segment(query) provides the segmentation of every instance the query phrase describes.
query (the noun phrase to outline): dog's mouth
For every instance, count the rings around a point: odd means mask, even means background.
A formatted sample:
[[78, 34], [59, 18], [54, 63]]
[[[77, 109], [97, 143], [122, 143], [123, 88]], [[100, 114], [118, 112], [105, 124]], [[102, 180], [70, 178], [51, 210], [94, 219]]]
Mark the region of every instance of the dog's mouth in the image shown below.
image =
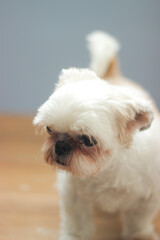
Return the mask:
[[63, 145], [62, 143], [59, 150], [55, 148], [57, 141], [62, 141], [62, 138], [61, 140], [53, 141], [53, 138], [48, 138], [46, 142], [44, 143], [43, 148], [44, 158], [47, 163], [51, 165], [56, 167], [57, 169], [66, 171], [71, 173], [73, 176], [78, 177], [83, 177], [87, 176], [94, 175], [99, 171], [100, 171], [101, 165], [100, 161], [102, 152], [100, 147], [98, 143], [93, 144], [95, 145], [90, 146], [91, 144], [85, 138], [86, 144], [86, 145], [90, 145], [84, 147], [84, 144], [71, 145], [71, 150], [69, 146], [65, 146], [64, 149], [61, 149]]
[[44, 160], [49, 164], [54, 166], [58, 169], [60, 170], [64, 170], [68, 172], [71, 172], [73, 176], [87, 176], [95, 174], [100, 168], [100, 164], [98, 159], [100, 159], [101, 151], [100, 143], [94, 137], [83, 134], [74, 134], [70, 135], [66, 133], [61, 133], [53, 132], [49, 129], [46, 130], [49, 131], [49, 136], [44, 144], [42, 149], [44, 156]]
[[[69, 154], [67, 155], [62, 157], [56, 156], [55, 157], [55, 161], [57, 165], [66, 166], [68, 166], [70, 164], [72, 157], [73, 154]], [[54, 160], [51, 161], [54, 162]]]
[[68, 165], [67, 164], [66, 162], [58, 158], [56, 160], [57, 165], [58, 164], [64, 166]]

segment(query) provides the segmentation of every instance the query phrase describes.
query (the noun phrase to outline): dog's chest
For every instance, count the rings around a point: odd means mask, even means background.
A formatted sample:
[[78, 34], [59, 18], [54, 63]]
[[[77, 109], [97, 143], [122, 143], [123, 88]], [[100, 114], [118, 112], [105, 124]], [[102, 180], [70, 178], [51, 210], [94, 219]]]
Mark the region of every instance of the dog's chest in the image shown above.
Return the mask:
[[107, 188], [105, 189], [101, 189], [97, 191], [92, 191], [91, 195], [95, 200], [95, 204], [99, 206], [102, 210], [110, 212], [115, 212], [123, 210], [127, 210], [133, 202], [133, 198], [131, 201], [129, 194], [125, 189], [117, 189], [111, 188]]
[[114, 181], [107, 179], [102, 179], [93, 179], [89, 181], [88, 182], [85, 186], [85, 196], [87, 196], [88, 200], [92, 202], [103, 210], [106, 211], [111, 212], [115, 212], [119, 211], [126, 210], [131, 207], [136, 198], [136, 195], [132, 194], [130, 190], [124, 185], [124, 186], [119, 184]]

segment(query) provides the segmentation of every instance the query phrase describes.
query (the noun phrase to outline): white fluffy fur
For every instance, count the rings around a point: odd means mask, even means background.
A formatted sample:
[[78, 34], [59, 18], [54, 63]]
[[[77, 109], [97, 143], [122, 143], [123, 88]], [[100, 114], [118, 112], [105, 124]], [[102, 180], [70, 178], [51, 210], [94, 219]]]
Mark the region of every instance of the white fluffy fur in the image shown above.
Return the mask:
[[88, 46], [91, 56], [91, 62], [90, 67], [93, 71], [97, 73], [98, 76], [102, 77], [105, 73], [111, 61], [116, 55], [120, 47], [120, 46], [117, 40], [113, 37], [108, 34], [101, 31], [95, 31], [87, 36]]
[[[160, 205], [160, 149], [159, 145], [160, 139], [160, 125], [159, 116], [156, 114], [153, 121], [152, 108], [151, 102], [144, 98], [144, 94], [129, 87], [126, 88], [112, 85], [103, 80], [99, 79], [94, 73], [87, 69], [69, 69], [62, 72], [56, 90], [43, 105], [39, 108], [38, 113], [34, 120], [34, 124], [41, 128], [48, 126], [52, 127], [55, 132], [74, 134], [85, 134], [90, 136], [94, 136], [100, 149], [100, 153], [95, 162], [90, 162], [83, 156], [79, 155], [71, 160], [71, 173], [65, 172], [59, 172], [58, 177], [59, 189], [61, 196], [61, 233], [60, 240], [86, 240], [93, 239], [94, 229], [92, 218], [92, 212], [96, 204], [105, 212], [120, 212], [123, 225], [123, 237], [127, 239], [132, 238], [146, 238], [151, 237], [156, 240], [155, 235], [152, 225], [152, 221]], [[108, 65], [111, 58], [116, 52], [118, 48], [116, 40], [112, 45], [112, 40], [109, 36], [108, 43], [103, 50], [107, 51], [107, 46], [111, 46], [103, 66], [98, 71], [100, 75]], [[89, 37], [93, 40], [97, 35], [101, 39], [106, 38], [106, 35], [102, 33], [95, 33]], [[104, 61], [104, 57], [95, 54], [96, 57]], [[143, 127], [148, 129], [142, 131], [138, 131]], [[131, 123], [131, 127], [127, 128], [127, 123]], [[74, 171], [75, 177], [71, 176]], [[135, 117], [140, 115], [140, 119]]]

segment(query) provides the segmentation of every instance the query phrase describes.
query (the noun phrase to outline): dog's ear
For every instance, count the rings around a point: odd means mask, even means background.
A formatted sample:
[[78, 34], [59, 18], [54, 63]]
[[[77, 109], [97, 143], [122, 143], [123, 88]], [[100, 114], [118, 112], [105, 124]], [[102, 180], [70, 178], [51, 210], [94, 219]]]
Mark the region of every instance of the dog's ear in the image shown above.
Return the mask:
[[[46, 127], [51, 125], [52, 117], [52, 111], [50, 111], [51, 109], [51, 104], [50, 106], [48, 99], [45, 103], [40, 106], [38, 110], [36, 115], [33, 120], [33, 125], [34, 125], [36, 130], [36, 134], [42, 134], [47, 131]], [[51, 118], [51, 122], [50, 120]]]
[[133, 135], [136, 131], [142, 131], [150, 127], [153, 119], [153, 114], [151, 105], [149, 101], [142, 100], [137, 98], [133, 100], [125, 100], [122, 102], [120, 102], [117, 110], [115, 114], [116, 114], [116, 124], [118, 131], [118, 137], [120, 142], [125, 145], [128, 146], [131, 144]]
[[87, 80], [92, 79], [90, 80], [97, 79], [98, 79], [97, 75], [92, 71], [88, 69], [85, 69], [81, 68], [83, 69], [74, 68], [70, 68], [68, 69], [63, 69], [60, 74], [58, 84], [56, 85], [56, 89], [57, 89], [62, 86], [69, 83], [76, 83], [78, 81]]
[[33, 124], [35, 127], [35, 133], [38, 134], [43, 134], [46, 128], [44, 123], [42, 122], [41, 121], [38, 117], [38, 113], [36, 117], [35, 115], [35, 118], [33, 120]]

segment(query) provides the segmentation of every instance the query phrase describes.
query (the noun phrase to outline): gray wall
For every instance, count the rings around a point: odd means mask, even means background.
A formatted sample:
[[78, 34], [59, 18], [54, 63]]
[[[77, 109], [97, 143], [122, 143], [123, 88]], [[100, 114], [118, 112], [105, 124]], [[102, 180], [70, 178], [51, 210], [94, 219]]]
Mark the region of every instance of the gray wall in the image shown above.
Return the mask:
[[21, 114], [33, 113], [47, 98], [51, 93], [60, 70], [72, 66], [83, 67], [87, 67], [89, 63], [88, 53], [85, 46], [85, 36], [92, 30], [99, 29], [107, 31], [111, 34], [118, 38], [122, 46], [120, 54], [121, 66], [124, 74], [138, 82], [148, 89], [154, 97], [160, 108], [160, 13], [160, 0], [154, 0], [78, 0], [1, 0], [0, 3], [0, 112], [11, 113], [23, 113]]

